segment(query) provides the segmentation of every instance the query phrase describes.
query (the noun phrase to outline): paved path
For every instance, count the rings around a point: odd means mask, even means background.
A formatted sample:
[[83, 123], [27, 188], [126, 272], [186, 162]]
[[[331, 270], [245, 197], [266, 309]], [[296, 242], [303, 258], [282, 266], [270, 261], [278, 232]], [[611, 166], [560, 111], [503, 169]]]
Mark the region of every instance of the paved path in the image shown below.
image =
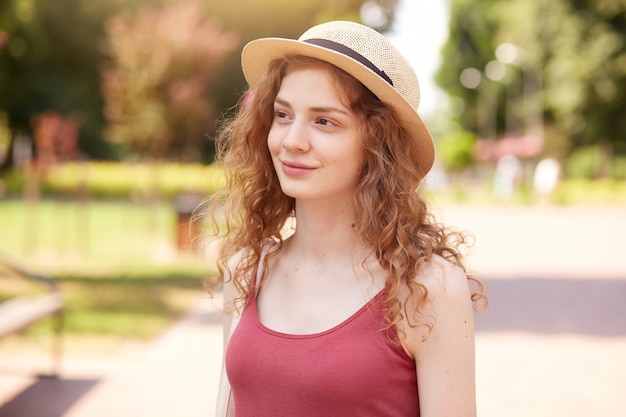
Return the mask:
[[119, 357], [69, 357], [65, 359], [63, 375], [60, 379], [28, 377], [29, 372], [43, 369], [47, 364], [46, 357], [19, 356], [9, 363], [0, 362], [0, 394], [0, 399], [6, 403], [0, 408], [0, 417], [206, 417], [211, 417], [213, 413], [221, 364], [222, 348], [221, 316], [213, 306], [206, 302], [200, 302], [196, 307], [156, 339], [142, 348], [135, 347]]
[[[487, 279], [491, 290], [491, 307], [488, 316], [477, 317], [477, 391], [479, 416], [484, 417], [572, 417], [585, 416], [622, 417], [626, 415], [626, 309], [626, 214], [625, 207], [570, 208], [468, 207], [442, 207], [446, 222], [473, 232], [477, 240], [470, 257], [471, 266]], [[213, 414], [221, 356], [221, 330], [216, 309], [202, 302], [154, 342], [118, 358], [107, 358], [100, 362], [68, 357], [62, 380], [25, 378], [18, 372], [25, 364], [0, 358], [0, 405], [0, 417], [207, 417]]]
[[559, 278], [592, 280], [600, 278], [617, 279], [626, 279], [626, 206], [563, 206], [534, 206], [528, 207], [503, 205], [499, 206], [444, 206], [436, 208], [440, 218], [457, 228], [471, 233], [475, 238], [475, 244], [471, 250], [470, 265], [489, 279], [518, 277]]

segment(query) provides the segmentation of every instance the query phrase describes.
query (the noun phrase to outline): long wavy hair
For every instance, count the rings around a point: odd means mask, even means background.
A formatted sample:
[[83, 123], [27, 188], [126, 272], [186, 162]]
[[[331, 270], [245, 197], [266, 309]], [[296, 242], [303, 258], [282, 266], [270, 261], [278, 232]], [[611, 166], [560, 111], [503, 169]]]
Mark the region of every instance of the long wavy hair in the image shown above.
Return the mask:
[[[264, 259], [264, 266], [282, 247], [284, 227], [294, 215], [295, 200], [282, 192], [267, 145], [268, 134], [274, 117], [274, 102], [284, 76], [296, 66], [320, 65], [329, 69], [338, 93], [353, 112], [363, 115], [366, 124], [364, 138], [365, 160], [354, 196], [355, 212], [355, 230], [387, 274], [385, 292], [385, 313], [389, 327], [396, 326], [405, 317], [411, 325], [425, 325], [432, 330], [433, 320], [423, 316], [420, 311], [428, 297], [428, 289], [416, 278], [423, 264], [434, 255], [439, 255], [463, 270], [473, 284], [471, 296], [475, 306], [486, 304], [483, 283], [467, 271], [460, 248], [466, 241], [463, 234], [449, 230], [435, 220], [421, 194], [421, 176], [416, 165], [418, 146], [395, 113], [357, 80], [339, 68], [320, 60], [301, 56], [288, 56], [271, 63], [268, 71], [253, 91], [246, 92], [240, 100], [237, 114], [225, 122], [216, 140], [217, 158], [224, 168], [227, 186], [212, 198], [214, 230], [220, 233], [222, 243], [218, 258], [219, 282], [232, 281], [237, 291], [236, 304], [241, 307], [251, 294], [250, 282], [260, 261], [262, 249], [270, 241], [278, 242]], [[415, 311], [407, 311], [407, 300], [400, 298], [409, 289], [409, 297], [414, 297]], [[256, 278], [258, 285], [262, 285], [265, 274]], [[228, 261], [237, 258], [236, 264]]]

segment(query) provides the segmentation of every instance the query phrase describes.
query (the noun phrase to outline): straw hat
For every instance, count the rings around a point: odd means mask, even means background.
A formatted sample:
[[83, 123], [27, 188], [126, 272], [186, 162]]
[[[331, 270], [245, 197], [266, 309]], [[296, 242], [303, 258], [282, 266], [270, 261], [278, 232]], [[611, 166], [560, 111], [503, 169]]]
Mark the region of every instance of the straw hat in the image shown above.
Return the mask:
[[420, 93], [418, 79], [410, 64], [388, 40], [378, 32], [366, 26], [354, 22], [342, 21], [335, 21], [315, 26], [305, 32], [298, 40], [279, 38], [263, 38], [249, 42], [244, 48], [242, 54], [242, 68], [247, 81], [253, 90], [266, 71], [271, 61], [289, 55], [301, 55], [319, 59], [335, 65], [357, 79], [382, 101], [393, 108], [420, 145], [418, 165], [423, 177], [431, 169], [434, 159], [434, 143], [430, 133], [417, 111], [420, 99]]

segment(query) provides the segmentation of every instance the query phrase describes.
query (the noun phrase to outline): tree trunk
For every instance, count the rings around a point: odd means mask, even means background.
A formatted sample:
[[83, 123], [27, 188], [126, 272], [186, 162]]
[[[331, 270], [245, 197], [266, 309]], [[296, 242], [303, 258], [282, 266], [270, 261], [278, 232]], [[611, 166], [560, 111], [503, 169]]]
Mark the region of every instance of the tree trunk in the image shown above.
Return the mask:
[[13, 167], [14, 163], [13, 151], [14, 149], [15, 137], [12, 132], [9, 139], [9, 145], [4, 156], [3, 160], [0, 160], [0, 172], [7, 171]]

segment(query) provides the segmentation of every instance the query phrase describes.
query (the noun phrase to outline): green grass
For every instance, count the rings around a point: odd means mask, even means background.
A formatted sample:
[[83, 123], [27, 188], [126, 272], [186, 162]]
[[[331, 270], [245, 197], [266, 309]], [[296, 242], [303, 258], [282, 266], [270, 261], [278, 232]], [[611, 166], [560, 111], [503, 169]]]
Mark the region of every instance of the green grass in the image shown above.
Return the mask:
[[[165, 198], [172, 200], [182, 194], [191, 192], [209, 196], [224, 185], [224, 179], [221, 169], [215, 165], [164, 163], [155, 164], [141, 163], [91, 162], [80, 163], [69, 162], [52, 166], [39, 180], [40, 190], [43, 195], [55, 197], [64, 196], [87, 195], [93, 198], [140, 199], [147, 199], [156, 193]], [[0, 189], [11, 195], [21, 195], [27, 182], [37, 180], [22, 169], [15, 168], [9, 171], [0, 173]]]
[[611, 204], [626, 205], [626, 181], [622, 181], [607, 179], [594, 180], [576, 179], [561, 182], [555, 191], [552, 196], [552, 201], [556, 204]]
[[571, 179], [561, 181], [551, 195], [544, 196], [535, 194], [528, 184], [521, 184], [510, 197], [499, 197], [494, 194], [489, 183], [453, 183], [445, 190], [435, 190], [425, 189], [426, 196], [429, 200], [437, 203], [448, 202], [463, 204], [496, 204], [504, 202], [519, 205], [548, 204], [561, 205], [626, 205], [626, 181], [606, 179], [595, 180]]
[[109, 283], [85, 282], [79, 283], [63, 282], [62, 286], [68, 306], [68, 311], [66, 323], [66, 330], [71, 333], [78, 334], [89, 334], [112, 335], [120, 337], [145, 339], [153, 336], [164, 329], [173, 319], [193, 307], [196, 300], [203, 296], [201, 289], [185, 288], [170, 285], [151, 282], [133, 283]]
[[[206, 295], [202, 280], [215, 272], [212, 261], [195, 252], [178, 251], [176, 247], [177, 220], [174, 208], [168, 202], [154, 205], [125, 202], [90, 202], [82, 205], [72, 201], [43, 201], [34, 205], [28, 205], [19, 200], [0, 200], [0, 253], [26, 270], [53, 277], [59, 284], [66, 301], [65, 332], [70, 340], [80, 337], [145, 340], [155, 336]], [[0, 299], [5, 299], [13, 292], [23, 291], [18, 283], [11, 284], [12, 279], [0, 275]], [[29, 328], [28, 338], [38, 339], [49, 333], [49, 325], [44, 322]]]
[[[192, 308], [208, 295], [198, 286], [184, 286], [147, 280], [130, 282], [123, 280], [112, 282], [101, 282], [97, 280], [75, 282], [63, 281], [59, 283], [65, 300], [64, 321], [64, 349], [66, 353], [115, 354], [130, 343], [137, 344], [145, 343], [161, 333], [186, 311]], [[46, 354], [51, 346], [51, 320], [47, 319], [38, 322], [21, 333], [4, 340], [0, 344], [0, 355], [28, 350], [33, 350]], [[6, 294], [7, 289], [5, 285], [1, 290]]]
[[5, 200], [0, 202], [0, 251], [16, 260], [21, 264], [60, 278], [138, 278], [143, 277], [168, 278], [187, 275], [194, 276], [207, 272], [208, 264], [199, 254], [190, 252], [179, 252], [176, 247], [177, 221], [175, 210], [170, 204], [135, 204], [127, 202], [91, 202], [83, 204], [70, 201], [44, 201], [34, 204], [27, 204], [19, 200]]

